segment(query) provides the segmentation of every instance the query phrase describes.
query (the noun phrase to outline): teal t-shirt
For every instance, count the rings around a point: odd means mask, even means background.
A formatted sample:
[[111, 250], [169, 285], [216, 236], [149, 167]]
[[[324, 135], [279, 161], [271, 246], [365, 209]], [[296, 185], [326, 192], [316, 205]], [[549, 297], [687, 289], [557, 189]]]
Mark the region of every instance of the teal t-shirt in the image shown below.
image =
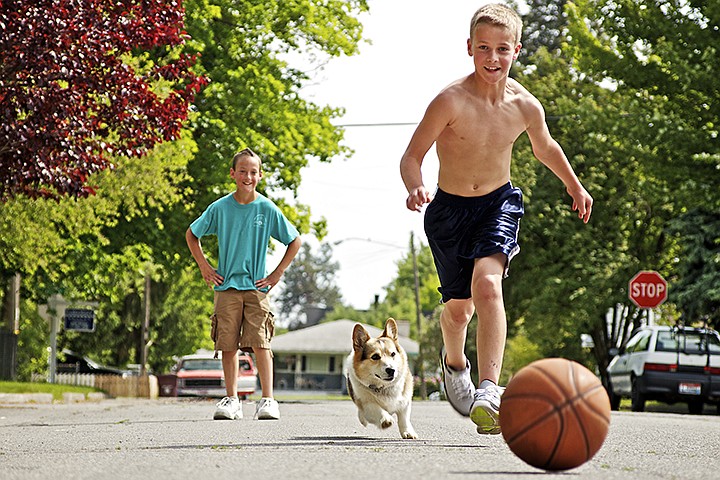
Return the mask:
[[217, 273], [224, 277], [224, 283], [214, 289], [220, 291], [232, 288], [239, 290], [256, 290], [255, 282], [267, 276], [266, 259], [270, 237], [274, 238], [285, 245], [291, 243], [300, 233], [287, 219], [276, 205], [260, 193], [254, 201], [246, 205], [238, 203], [231, 193], [213, 202], [190, 226], [192, 233], [198, 238], [208, 235], [217, 235], [219, 247]]

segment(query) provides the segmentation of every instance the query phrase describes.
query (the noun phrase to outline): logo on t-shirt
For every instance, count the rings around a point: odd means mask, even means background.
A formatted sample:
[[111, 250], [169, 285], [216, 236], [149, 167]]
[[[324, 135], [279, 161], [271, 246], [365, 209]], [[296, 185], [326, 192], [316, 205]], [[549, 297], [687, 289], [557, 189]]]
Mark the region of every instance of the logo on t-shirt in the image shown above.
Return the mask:
[[256, 227], [260, 228], [264, 226], [265, 222], [265, 215], [263, 214], [257, 214], [254, 219], [253, 223]]

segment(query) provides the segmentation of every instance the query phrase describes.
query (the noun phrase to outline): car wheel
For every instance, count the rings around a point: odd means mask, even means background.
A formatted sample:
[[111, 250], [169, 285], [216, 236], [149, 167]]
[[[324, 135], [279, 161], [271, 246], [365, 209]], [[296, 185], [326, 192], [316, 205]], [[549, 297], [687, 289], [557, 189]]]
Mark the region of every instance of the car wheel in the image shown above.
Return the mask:
[[704, 404], [702, 401], [698, 400], [693, 400], [688, 402], [688, 409], [690, 414], [695, 415], [699, 415], [703, 413]]
[[637, 378], [633, 377], [631, 380], [631, 410], [634, 412], [643, 412], [645, 408], [646, 399], [644, 395], [639, 391], [637, 383]]

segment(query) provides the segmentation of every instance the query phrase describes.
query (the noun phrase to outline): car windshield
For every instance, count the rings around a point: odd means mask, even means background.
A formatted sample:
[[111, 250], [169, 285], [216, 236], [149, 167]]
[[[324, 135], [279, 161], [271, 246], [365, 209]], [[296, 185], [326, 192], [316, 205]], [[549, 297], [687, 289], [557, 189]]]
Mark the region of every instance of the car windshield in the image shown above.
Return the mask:
[[705, 334], [700, 332], [660, 331], [658, 335], [656, 351], [679, 351], [690, 354], [706, 354], [708, 351], [712, 354], [720, 354], [720, 340], [716, 334], [712, 333]]
[[181, 370], [189, 371], [200, 370], [222, 370], [222, 365], [220, 359], [189, 359], [182, 362]]

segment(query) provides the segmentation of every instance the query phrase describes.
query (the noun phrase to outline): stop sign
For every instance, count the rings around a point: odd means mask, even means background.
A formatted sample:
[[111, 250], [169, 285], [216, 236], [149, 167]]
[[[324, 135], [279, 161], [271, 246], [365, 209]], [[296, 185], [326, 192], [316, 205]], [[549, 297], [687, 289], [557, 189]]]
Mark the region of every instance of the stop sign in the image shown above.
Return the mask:
[[628, 290], [629, 299], [635, 303], [640, 308], [655, 308], [664, 302], [667, 298], [667, 282], [657, 271], [639, 271], [629, 282], [629, 292]]

